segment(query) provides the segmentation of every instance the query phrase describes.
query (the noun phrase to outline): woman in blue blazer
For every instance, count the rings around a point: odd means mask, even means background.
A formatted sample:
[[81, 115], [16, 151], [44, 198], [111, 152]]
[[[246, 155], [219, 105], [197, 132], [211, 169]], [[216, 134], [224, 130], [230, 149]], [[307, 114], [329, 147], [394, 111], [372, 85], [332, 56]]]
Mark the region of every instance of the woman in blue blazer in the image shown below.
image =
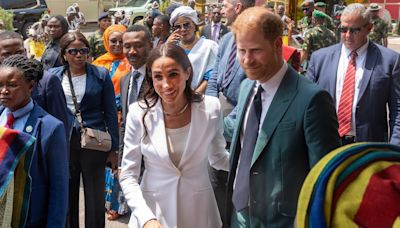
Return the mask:
[[2, 227], [65, 227], [68, 208], [68, 157], [64, 126], [62, 122], [46, 112], [31, 99], [31, 93], [35, 83], [41, 79], [43, 72], [41, 63], [22, 55], [13, 55], [4, 60], [0, 68], [0, 125], [32, 135], [35, 139], [33, 150], [28, 152], [21, 157], [15, 170], [11, 183], [8, 187], [13, 186], [14, 190], [7, 190], [7, 193], [13, 193], [14, 197], [13, 201], [12, 220], [1, 224]]
[[[86, 62], [89, 51], [89, 44], [85, 37], [79, 32], [65, 34], [60, 40], [61, 52], [66, 62], [65, 66], [50, 69], [49, 71], [57, 76], [61, 81], [67, 103], [67, 105], [73, 124], [70, 142], [70, 174], [69, 203], [70, 207], [69, 218], [69, 223], [71, 227], [79, 227], [79, 195], [80, 177], [82, 174], [84, 187], [85, 201], [85, 227], [104, 227], [105, 218], [104, 207], [105, 169], [107, 157], [118, 150], [118, 121], [113, 85], [106, 69], [98, 67]], [[73, 87], [76, 95], [79, 108], [83, 121], [83, 126], [109, 132], [112, 139], [112, 147], [111, 151], [106, 153], [99, 151], [81, 148], [80, 137], [80, 126], [75, 117], [75, 109], [72, 97], [70, 85], [67, 74], [67, 70], [69, 70], [72, 78]]]

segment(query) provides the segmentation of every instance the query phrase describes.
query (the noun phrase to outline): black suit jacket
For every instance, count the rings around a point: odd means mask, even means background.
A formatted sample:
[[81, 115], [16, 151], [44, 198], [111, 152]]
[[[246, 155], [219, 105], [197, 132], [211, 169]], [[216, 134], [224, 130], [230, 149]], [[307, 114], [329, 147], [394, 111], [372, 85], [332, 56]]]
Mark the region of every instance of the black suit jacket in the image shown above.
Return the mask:
[[[201, 32], [200, 36], [203, 36], [208, 39], [212, 39], [211, 33], [211, 29], [212, 23], [205, 25], [201, 31]], [[219, 43], [220, 39], [227, 33], [229, 32], [229, 30], [225, 25], [221, 24], [221, 25], [218, 36], [218, 40], [215, 42]]]
[[[120, 133], [119, 154], [119, 166], [121, 163], [122, 158], [124, 143], [124, 138], [125, 128], [126, 118], [128, 111], [129, 104], [128, 103], [130, 80], [132, 75], [132, 71], [122, 78], [121, 79], [120, 84], [121, 82], [121, 102], [122, 110], [120, 122]], [[136, 97], [136, 100], [131, 102], [132, 103], [142, 98], [148, 87], [145, 78], [140, 88], [138, 97]]]

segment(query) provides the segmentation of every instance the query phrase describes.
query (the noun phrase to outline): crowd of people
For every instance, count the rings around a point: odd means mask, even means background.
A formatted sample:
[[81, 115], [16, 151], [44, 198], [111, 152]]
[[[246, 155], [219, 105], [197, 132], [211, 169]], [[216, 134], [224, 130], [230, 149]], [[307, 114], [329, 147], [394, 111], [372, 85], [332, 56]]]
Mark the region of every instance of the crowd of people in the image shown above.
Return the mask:
[[[305, 16], [300, 22], [299, 33], [304, 42], [298, 49], [285, 43], [282, 38], [296, 33], [294, 22], [284, 13], [285, 7], [258, 6], [255, 0], [223, 0], [223, 5], [210, 7], [208, 13], [210, 20], [201, 20], [191, 0], [189, 6], [175, 7], [169, 14], [160, 12], [156, 3], [142, 21], [133, 22], [120, 11], [113, 15], [102, 13], [98, 19], [98, 30], [86, 38], [79, 30], [86, 20], [77, 3], [67, 8], [66, 15], [43, 15], [42, 19], [33, 25], [26, 40], [13, 31], [0, 31], [0, 126], [33, 136], [30, 143], [1, 138], [0, 143], [7, 143], [15, 165], [7, 165], [0, 174], [0, 227], [79, 227], [79, 187], [83, 182], [85, 227], [105, 227], [105, 219], [113, 220], [130, 213], [129, 227], [211, 227], [292, 227], [295, 221], [300, 191], [308, 173], [326, 155], [338, 147], [357, 142], [385, 142], [400, 146], [400, 54], [387, 48], [387, 29], [378, 18], [379, 5], [371, 4], [368, 8], [357, 3], [346, 6], [337, 27], [324, 10], [327, 5], [311, 0], [305, 0], [301, 6]], [[18, 152], [23, 146], [31, 148], [29, 152]]]

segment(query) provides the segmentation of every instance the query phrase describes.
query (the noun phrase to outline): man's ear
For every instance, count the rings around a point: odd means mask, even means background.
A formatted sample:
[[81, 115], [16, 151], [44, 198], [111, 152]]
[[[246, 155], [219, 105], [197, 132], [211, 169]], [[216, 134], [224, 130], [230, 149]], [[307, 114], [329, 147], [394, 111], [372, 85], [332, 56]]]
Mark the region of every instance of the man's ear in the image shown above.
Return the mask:
[[237, 16], [238, 15], [244, 10], [244, 7], [242, 3], [240, 2], [236, 3], [236, 4], [234, 8]]

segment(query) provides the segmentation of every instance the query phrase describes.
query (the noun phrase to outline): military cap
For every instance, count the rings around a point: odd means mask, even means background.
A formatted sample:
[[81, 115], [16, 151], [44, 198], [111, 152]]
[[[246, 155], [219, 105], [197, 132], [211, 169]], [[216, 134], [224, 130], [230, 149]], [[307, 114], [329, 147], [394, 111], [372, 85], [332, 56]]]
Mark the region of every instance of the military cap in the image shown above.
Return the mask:
[[103, 12], [99, 15], [98, 20], [99, 21], [100, 21], [105, 18], [109, 18], [110, 16], [108, 12]]
[[320, 19], [323, 19], [328, 17], [326, 14], [320, 11], [316, 10], [314, 10], [312, 14], [312, 17]]
[[371, 3], [368, 8], [369, 11], [378, 11], [381, 9], [381, 5], [380, 7], [377, 3]]
[[306, 6], [305, 7], [314, 5], [314, 0], [304, 0], [301, 5], [302, 7]]
[[326, 7], [327, 6], [326, 3], [322, 2], [319, 2], [315, 3], [315, 6], [318, 7]]

